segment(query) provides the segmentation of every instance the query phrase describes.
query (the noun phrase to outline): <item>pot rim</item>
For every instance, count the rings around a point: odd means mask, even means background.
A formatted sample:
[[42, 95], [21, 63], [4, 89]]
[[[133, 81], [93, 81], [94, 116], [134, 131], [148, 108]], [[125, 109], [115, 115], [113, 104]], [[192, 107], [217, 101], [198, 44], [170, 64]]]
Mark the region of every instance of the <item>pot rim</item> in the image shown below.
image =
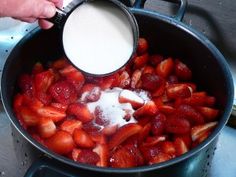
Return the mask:
[[[1, 96], [4, 108], [9, 119], [14, 126], [25, 139], [42, 152], [59, 161], [67, 164], [76, 168], [80, 168], [85, 170], [89, 170], [97, 172], [108, 173], [130, 173], [145, 172], [159, 169], [170, 166], [185, 160], [193, 156], [198, 153], [205, 148], [218, 136], [220, 132], [226, 124], [231, 112], [233, 104], [234, 90], [233, 79], [227, 63], [225, 59], [218, 49], [203, 35], [197, 31], [193, 29], [181, 22], [170, 17], [153, 12], [141, 9], [134, 9], [134, 8], [130, 10], [136, 15], [142, 15], [157, 19], [175, 26], [180, 29], [194, 37], [212, 53], [217, 61], [221, 66], [227, 78], [228, 94], [228, 100], [226, 104], [225, 109], [217, 126], [207, 139], [195, 148], [180, 156], [164, 162], [152, 165], [130, 168], [122, 168], [100, 167], [92, 166], [75, 162], [67, 158], [57, 154], [51, 151], [39, 143], [30, 136], [23, 128], [18, 121], [15, 116], [11, 111], [12, 110], [11, 105], [6, 105], [4, 100], [6, 100], [6, 96], [4, 93], [4, 83], [7, 77], [5, 71], [9, 63], [7, 59], [2, 72], [1, 89]], [[24, 37], [15, 47], [16, 48], [20, 45], [31, 35], [36, 33], [40, 31], [38, 27]]]

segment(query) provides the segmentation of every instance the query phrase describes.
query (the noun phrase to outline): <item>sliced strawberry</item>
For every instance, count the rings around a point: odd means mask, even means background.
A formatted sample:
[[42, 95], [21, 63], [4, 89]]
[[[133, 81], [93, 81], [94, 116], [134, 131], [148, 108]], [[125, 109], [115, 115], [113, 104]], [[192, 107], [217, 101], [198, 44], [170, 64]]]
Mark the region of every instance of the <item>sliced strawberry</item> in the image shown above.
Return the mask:
[[116, 125], [109, 125], [105, 127], [102, 129], [102, 133], [107, 136], [111, 136], [112, 135], [117, 131], [118, 127], [118, 125], [114, 124]]
[[213, 132], [211, 130], [209, 131], [207, 131], [201, 134], [198, 138], [194, 143], [200, 144], [201, 143], [209, 137], [209, 135]]
[[196, 84], [191, 82], [184, 82], [184, 84], [186, 84], [188, 86], [192, 93], [194, 93], [192, 92], [198, 93], [196, 92], [197, 88]]
[[219, 122], [211, 122], [201, 125], [199, 125], [192, 127], [191, 132], [192, 141], [194, 141], [198, 139], [203, 134], [206, 132], [210, 131], [214, 129], [218, 123]]
[[101, 126], [98, 125], [92, 121], [89, 121], [91, 122], [83, 123], [83, 125], [82, 129], [92, 136], [95, 135], [96, 135], [100, 134], [102, 129]]
[[215, 105], [216, 99], [215, 97], [211, 96], [207, 96], [205, 100], [205, 105], [211, 107]]
[[108, 126], [110, 122], [109, 119], [107, 119], [104, 115], [102, 108], [100, 106], [96, 106], [95, 110], [94, 111], [94, 119], [95, 117], [94, 121], [97, 125], [104, 126], [104, 127]]
[[111, 88], [115, 87], [119, 87], [120, 83], [120, 76], [119, 72], [116, 72], [110, 76], [114, 77], [113, 78], [113, 82]]
[[128, 145], [138, 147], [139, 145], [142, 141], [139, 140], [141, 139], [139, 139], [142, 132], [142, 129], [139, 133], [132, 136], [126, 139], [122, 144], [122, 146], [130, 146]]
[[91, 138], [96, 144], [100, 144], [102, 145], [105, 144], [103, 145], [107, 144], [107, 139], [106, 135], [102, 134], [102, 132], [96, 132], [92, 133], [89, 133], [89, 134]]
[[156, 97], [152, 98], [152, 99], [156, 105], [159, 110], [159, 107], [164, 106], [164, 104], [162, 100], [162, 97]]
[[53, 68], [57, 70], [59, 70], [67, 67], [68, 65], [69, 67], [69, 63], [67, 59], [63, 58], [62, 58], [60, 59], [59, 59], [53, 62], [51, 66]]
[[67, 119], [69, 120], [65, 120], [60, 126], [60, 129], [68, 132], [71, 134], [73, 134], [74, 130], [77, 129], [81, 129], [82, 127], [82, 122], [78, 120], [72, 119]]
[[18, 80], [18, 84], [22, 92], [30, 96], [33, 96], [34, 92], [33, 88], [34, 86], [33, 87], [34, 82], [33, 84], [33, 79], [30, 75], [26, 74], [22, 74]]
[[183, 84], [170, 84], [172, 85], [168, 85], [166, 89], [167, 96], [172, 99], [182, 98], [186, 98], [191, 96], [192, 92], [191, 94], [191, 91], [187, 85]]
[[137, 88], [139, 87], [137, 87], [139, 82], [141, 78], [142, 73], [141, 70], [137, 69], [133, 72], [131, 79], [130, 87], [134, 89]]
[[177, 111], [177, 115], [178, 114], [189, 120], [191, 124], [192, 123], [194, 125], [203, 124], [204, 122], [204, 117], [195, 109], [191, 106], [189, 105], [185, 105], [183, 104], [178, 107], [176, 113]]
[[112, 136], [108, 144], [109, 148], [109, 149], [113, 149], [115, 147], [119, 145], [123, 142], [128, 138], [133, 135], [139, 133], [142, 129], [143, 128], [139, 125], [134, 123], [129, 123], [131, 124], [127, 124], [119, 128], [116, 133]]
[[148, 47], [149, 47], [147, 40], [144, 38], [139, 38], [138, 42], [137, 51], [137, 52], [139, 55], [144, 53], [148, 51]]
[[191, 134], [190, 133], [192, 132], [190, 132], [186, 134], [176, 134], [174, 135], [174, 139], [179, 138], [183, 140], [188, 149], [191, 147], [192, 141]]
[[170, 115], [170, 114], [174, 113], [175, 109], [173, 106], [167, 105], [162, 105], [158, 107], [158, 110], [162, 113], [167, 114], [165, 115]]
[[150, 91], [153, 91], [160, 87], [162, 84], [163, 86], [163, 78], [155, 74], [147, 73], [148, 74], [143, 74], [141, 78], [142, 81], [142, 85], [143, 89]]
[[40, 73], [44, 71], [44, 67], [43, 67], [42, 63], [38, 62], [33, 66], [32, 73], [34, 75]]
[[95, 84], [89, 83], [85, 83], [82, 87], [80, 91], [80, 95], [82, 95], [87, 93], [94, 89], [94, 88], [98, 86]]
[[53, 121], [49, 118], [42, 117], [42, 119], [41, 117], [37, 127], [38, 132], [42, 138], [48, 138], [55, 134], [56, 132], [56, 126]]
[[143, 156], [147, 162], [154, 158], [156, 155], [157, 157], [157, 154], [161, 152], [161, 147], [159, 146], [153, 146], [147, 147], [141, 146], [140, 149], [143, 155]]
[[166, 136], [162, 135], [164, 136], [159, 136], [147, 137], [145, 142], [143, 142], [142, 146], [145, 147], [150, 147], [155, 146], [159, 143], [166, 140]]
[[164, 104], [168, 104], [169, 103], [174, 100], [171, 100], [167, 95], [165, 91], [164, 94], [161, 95], [162, 99], [162, 101]]
[[66, 75], [67, 81], [71, 83], [72, 83], [75, 88], [77, 92], [79, 92], [83, 85], [85, 81], [84, 75], [79, 71], [77, 69], [76, 71], [70, 72], [67, 74]]
[[216, 120], [219, 114], [219, 110], [217, 109], [212, 108], [208, 107], [204, 107], [200, 106], [202, 107], [197, 107], [197, 109], [204, 117], [206, 121], [212, 121]]
[[155, 73], [155, 69], [151, 66], [147, 65], [143, 67], [145, 68], [142, 69], [142, 74], [149, 74], [147, 73], [151, 74], [154, 74]]
[[42, 102], [37, 99], [38, 98], [33, 97], [31, 101], [31, 103], [32, 104], [28, 105], [32, 110], [36, 111], [36, 112], [44, 106]]
[[107, 167], [108, 165], [109, 153], [108, 146], [105, 144], [97, 144], [95, 148], [93, 149], [93, 153], [94, 152], [98, 154], [100, 158], [96, 165], [100, 167]]
[[78, 158], [80, 153], [81, 153], [81, 149], [75, 148], [74, 148], [71, 153], [71, 159], [75, 161], [77, 161]]
[[73, 135], [74, 142], [80, 147], [83, 148], [91, 148], [95, 146], [95, 144], [92, 139], [84, 130], [80, 129], [75, 129]]
[[153, 101], [149, 101], [146, 103], [141, 107], [134, 112], [134, 116], [136, 117], [145, 116], [154, 116], [157, 112], [158, 111], [157, 107]]
[[41, 92], [46, 93], [46, 92], [51, 85], [54, 80], [55, 76], [52, 70], [49, 69], [49, 70], [36, 74], [34, 78], [34, 82], [36, 91], [36, 93], [40, 93]]
[[[19, 105], [18, 106], [18, 107], [21, 106], [25, 106], [33, 110], [33, 111], [37, 111], [39, 109], [44, 106], [44, 104], [36, 98], [28, 95], [29, 94], [23, 94], [16, 99], [18, 99], [16, 103], [14, 103]], [[14, 105], [16, 106], [17, 106], [17, 105]]]
[[124, 146], [125, 148], [126, 149], [131, 153], [135, 160], [135, 166], [139, 166], [144, 165], [144, 158], [142, 154], [137, 145], [133, 144], [128, 144]]
[[184, 64], [184, 63], [177, 59], [175, 61], [175, 73], [180, 80], [190, 80], [192, 77], [192, 73], [188, 66]]
[[27, 126], [34, 126], [38, 124], [40, 120], [40, 116], [38, 115], [33, 111], [27, 107], [22, 106], [19, 111], [20, 118], [22, 118], [22, 119]]
[[75, 117], [83, 123], [90, 122], [94, 117], [92, 113], [90, 113], [90, 112], [87, 105], [82, 103], [76, 102], [78, 103], [74, 103], [70, 104], [67, 110], [67, 113], [68, 115], [77, 116]]
[[149, 59], [149, 57], [148, 53], [145, 53], [145, 54], [138, 56], [136, 56], [133, 60], [134, 68], [136, 69], [140, 69], [146, 65]]
[[56, 122], [60, 121], [66, 117], [66, 115], [65, 111], [62, 111], [58, 109], [51, 106], [46, 106], [39, 108], [37, 111], [38, 114], [42, 117], [50, 118], [50, 119], [54, 121], [52, 122]]
[[46, 93], [42, 92], [36, 92], [36, 98], [40, 100], [44, 105], [49, 105], [52, 101], [52, 96]]
[[14, 111], [17, 112], [21, 109], [20, 108], [23, 104], [23, 98], [24, 100], [23, 94], [18, 94], [20, 93], [16, 94], [14, 97], [13, 104]]
[[185, 143], [181, 138], [176, 138], [174, 142], [174, 144], [176, 151], [176, 156], [179, 156], [187, 152], [188, 150], [188, 148]]
[[124, 120], [129, 121], [130, 121], [130, 120], [132, 117], [133, 111], [129, 109], [124, 109], [122, 110], [126, 113], [125, 114], [123, 117]]
[[67, 110], [68, 106], [68, 105], [63, 104], [55, 102], [53, 102], [49, 105], [57, 109], [58, 110], [63, 111], [61, 112], [65, 112]]
[[139, 142], [143, 142], [146, 138], [147, 137], [149, 136], [152, 126], [152, 125], [150, 122], [145, 125], [143, 127], [138, 136], [138, 140]]
[[96, 77], [89, 75], [84, 75], [85, 79], [85, 84], [93, 84], [98, 86], [103, 80], [103, 77]]
[[152, 91], [152, 97], [158, 97], [162, 96], [166, 94], [165, 91], [166, 93], [166, 84], [164, 80], [161, 82], [160, 83], [160, 84], [158, 88], [156, 90]]
[[161, 55], [155, 54], [157, 55], [153, 55], [149, 56], [149, 62], [152, 66], [156, 67], [159, 63], [162, 63], [160, 62], [164, 59], [162, 55]]
[[63, 104], [67, 105], [76, 101], [77, 99], [77, 93], [75, 87], [70, 83], [66, 81], [59, 81], [55, 83], [49, 88], [49, 92], [56, 101], [62, 104]]
[[205, 98], [207, 95], [208, 94], [204, 91], [200, 91], [202, 92], [194, 92], [192, 95], [192, 96], [201, 97]]
[[192, 96], [188, 98], [184, 98], [182, 101], [182, 103], [187, 104], [193, 106], [203, 106], [207, 105], [207, 100], [208, 96], [207, 96], [206, 92], [195, 92], [191, 94], [193, 95]]
[[87, 84], [83, 86], [82, 89], [81, 101], [86, 102], [95, 102], [99, 100], [101, 95], [101, 88], [93, 84]]
[[70, 64], [71, 65], [65, 66], [67, 67], [62, 67], [61, 71], [60, 69], [59, 71], [61, 75], [66, 77], [69, 73], [78, 71], [75, 67]]
[[99, 155], [91, 150], [86, 149], [82, 149], [78, 156], [77, 161], [78, 162], [91, 165], [96, 165], [100, 160], [100, 159]]
[[171, 155], [161, 152], [159, 152], [159, 153], [150, 160], [149, 160], [148, 164], [150, 165], [163, 162], [170, 160], [172, 158]]
[[118, 85], [119, 81], [120, 83], [118, 76], [119, 75], [114, 74], [113, 75], [107, 76], [102, 78], [101, 82], [99, 83], [99, 87], [103, 90], [109, 89], [113, 87], [114, 85]]
[[58, 154], [63, 155], [67, 154], [73, 150], [75, 146], [73, 139], [70, 133], [60, 130], [58, 130], [54, 135], [47, 139], [45, 141], [46, 146], [51, 150]]
[[166, 120], [166, 116], [163, 114], [162, 113], [158, 113], [152, 120], [151, 122], [152, 126], [151, 131], [153, 135], [162, 135], [164, 133]]
[[119, 87], [124, 88], [130, 87], [129, 86], [131, 82], [131, 79], [129, 73], [127, 71], [123, 71], [120, 75], [119, 80], [120, 80]]
[[173, 142], [169, 141], [163, 141], [162, 143], [161, 141], [161, 146], [162, 152], [163, 152], [172, 156], [173, 158], [175, 156], [176, 150]]
[[45, 144], [45, 140], [38, 135], [39, 134], [33, 133], [31, 134], [30, 134], [34, 140], [35, 140], [39, 143], [45, 146], [47, 146]]
[[126, 168], [135, 167], [136, 165], [135, 157], [131, 154], [129, 150], [123, 147], [120, 147], [122, 148], [118, 148], [116, 151], [115, 150], [112, 154], [109, 160], [109, 166], [115, 168]]
[[134, 92], [125, 89], [121, 91], [119, 95], [119, 102], [122, 103], [129, 103], [131, 104], [133, 108], [138, 108], [142, 106], [143, 106], [144, 102], [144, 100]]
[[146, 124], [150, 122], [152, 117], [148, 116], [144, 116], [142, 117], [138, 117], [137, 121], [138, 119], [138, 124], [141, 126], [145, 126]]
[[159, 63], [156, 68], [156, 73], [160, 76], [166, 78], [173, 72], [174, 68], [174, 62], [172, 58], [168, 58], [164, 60]]
[[181, 118], [172, 117], [168, 117], [166, 121], [165, 130], [165, 131], [169, 133], [180, 134], [184, 134], [190, 132], [190, 124], [188, 120]]

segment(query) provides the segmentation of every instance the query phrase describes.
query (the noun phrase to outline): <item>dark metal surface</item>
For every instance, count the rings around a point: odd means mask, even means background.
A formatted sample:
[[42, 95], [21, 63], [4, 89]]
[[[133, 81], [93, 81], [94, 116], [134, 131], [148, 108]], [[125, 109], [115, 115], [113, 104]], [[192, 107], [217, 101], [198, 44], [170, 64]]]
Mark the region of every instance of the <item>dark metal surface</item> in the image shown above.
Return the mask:
[[[36, 160], [39, 156], [39, 152], [24, 139], [18, 134], [18, 132], [10, 126], [8, 119], [5, 114], [1, 106], [0, 123], [0, 133], [1, 137], [0, 150], [0, 177], [23, 177], [26, 171], [30, 166], [34, 160]], [[222, 132], [219, 138], [216, 151], [214, 151], [209, 155], [213, 156], [213, 160], [211, 164], [209, 162], [209, 166], [211, 166], [208, 177], [235, 177], [236, 171], [236, 155], [234, 152], [236, 145], [236, 130], [228, 127], [225, 127]]]
[[[235, 8], [236, 10], [236, 4], [234, 0], [188, 0], [188, 4], [187, 11], [183, 20], [187, 24], [198, 31], [203, 33], [206, 37], [210, 39], [223, 54], [227, 59], [233, 73], [236, 73], [236, 42], [235, 38], [236, 34], [236, 13]], [[168, 3], [158, 0], [149, 0], [145, 5], [146, 9], [156, 10], [165, 14], [170, 14], [174, 15], [177, 7], [170, 3]], [[235, 86], [236, 84], [236, 75], [234, 74]]]
[[[236, 4], [231, 0], [218, 1], [206, 0], [189, 0], [190, 7], [186, 16], [184, 19], [187, 24], [200, 31], [201, 31], [214, 42], [228, 59], [228, 61], [231, 65], [232, 71], [234, 74], [234, 59], [236, 62], [236, 51], [235, 53], [236, 41], [233, 40], [236, 33], [235, 12], [230, 9], [235, 9]], [[26, 142], [22, 137], [15, 137], [17, 136], [11, 126], [1, 106], [0, 123], [0, 176], [13, 177], [21, 177], [32, 162], [37, 156], [32, 150], [36, 151], [33, 147]], [[236, 130], [226, 127], [225, 127], [219, 138], [218, 146], [214, 154], [213, 160], [212, 166], [209, 177], [236, 177], [236, 154], [233, 153], [236, 146]], [[12, 39], [13, 32], [7, 35], [1, 36], [0, 47], [0, 57], [3, 59], [11, 49], [11, 47], [7, 41], [16, 40], [20, 39], [21, 35]], [[164, 12], [168, 12], [171, 8], [170, 14], [175, 7], [164, 4], [160, 1], [154, 0], [149, 0], [146, 4], [146, 8], [159, 9]], [[4, 47], [1, 46], [2, 42], [4, 42]], [[3, 64], [4, 60], [1, 60], [1, 64]], [[192, 11], [191, 9], [196, 9]]]

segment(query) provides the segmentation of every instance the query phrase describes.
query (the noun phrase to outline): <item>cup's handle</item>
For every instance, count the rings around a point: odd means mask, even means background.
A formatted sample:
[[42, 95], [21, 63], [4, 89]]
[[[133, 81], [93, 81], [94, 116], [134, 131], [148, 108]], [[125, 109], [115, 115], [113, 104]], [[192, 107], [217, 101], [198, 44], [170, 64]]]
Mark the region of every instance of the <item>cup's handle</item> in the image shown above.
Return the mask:
[[55, 15], [51, 18], [47, 19], [47, 21], [51, 22], [56, 25], [56, 26], [60, 28], [63, 27], [64, 24], [66, 20], [67, 16], [68, 13], [76, 7], [85, 1], [86, 0], [74, 0], [72, 1], [66, 6], [61, 9], [59, 8], [56, 9], [56, 11]]
[[[165, 1], [173, 3], [176, 3], [180, 5], [179, 9], [176, 14], [173, 18], [179, 21], [182, 21], [183, 17], [184, 17], [188, 2], [187, 0], [162, 0]], [[144, 3], [145, 5], [146, 0], [136, 0], [134, 3], [133, 8], [139, 8], [137, 9], [144, 8]]]
[[66, 17], [67, 13], [64, 11], [58, 8], [56, 10], [56, 14], [51, 18], [47, 19], [47, 21], [51, 22], [55, 25], [60, 28], [62, 27], [66, 19]]

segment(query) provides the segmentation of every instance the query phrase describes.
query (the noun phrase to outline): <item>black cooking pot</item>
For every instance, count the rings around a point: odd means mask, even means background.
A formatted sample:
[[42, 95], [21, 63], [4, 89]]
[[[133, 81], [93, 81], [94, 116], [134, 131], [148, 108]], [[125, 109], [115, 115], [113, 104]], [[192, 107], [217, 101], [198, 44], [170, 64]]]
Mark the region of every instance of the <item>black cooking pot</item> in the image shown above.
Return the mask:
[[[147, 166], [125, 169], [101, 168], [78, 163], [54, 153], [43, 146], [33, 139], [20, 125], [12, 109], [13, 97], [17, 90], [16, 84], [17, 78], [21, 73], [30, 72], [35, 62], [40, 61], [44, 63], [58, 58], [63, 55], [61, 43], [58, 37], [60, 32], [57, 28], [47, 31], [36, 29], [31, 32], [20, 41], [12, 51], [5, 64], [2, 74], [1, 88], [2, 100], [6, 111], [12, 123], [21, 134], [31, 143], [40, 150], [49, 156], [52, 160], [42, 161], [45, 163], [37, 163], [38, 166], [33, 166], [25, 176], [32, 177], [50, 177], [54, 176], [61, 177], [78, 176], [83, 177], [89, 177], [94, 176], [101, 177], [111, 176], [118, 177], [122, 176], [137, 177], [185, 177], [189, 176], [194, 177], [206, 177], [210, 162], [213, 156], [219, 133], [225, 125], [230, 115], [233, 102], [234, 91], [232, 76], [228, 66], [223, 56], [209, 40], [199, 33], [179, 21], [183, 16], [186, 4], [186, 0], [181, 0], [181, 7], [176, 18], [172, 18], [153, 12], [140, 9], [146, 0], [139, 0], [135, 2], [135, 7], [131, 9], [135, 16], [139, 25], [140, 35], [146, 38], [150, 43], [150, 52], [162, 54], [165, 56], [171, 56], [175, 58], [179, 58], [190, 67], [193, 73], [193, 79], [201, 89], [206, 90], [210, 95], [214, 95], [217, 100], [217, 106], [222, 112], [218, 125], [212, 133], [202, 144], [183, 155], [163, 163]], [[56, 166], [49, 163], [56, 158]], [[70, 168], [63, 168], [68, 165]]]

